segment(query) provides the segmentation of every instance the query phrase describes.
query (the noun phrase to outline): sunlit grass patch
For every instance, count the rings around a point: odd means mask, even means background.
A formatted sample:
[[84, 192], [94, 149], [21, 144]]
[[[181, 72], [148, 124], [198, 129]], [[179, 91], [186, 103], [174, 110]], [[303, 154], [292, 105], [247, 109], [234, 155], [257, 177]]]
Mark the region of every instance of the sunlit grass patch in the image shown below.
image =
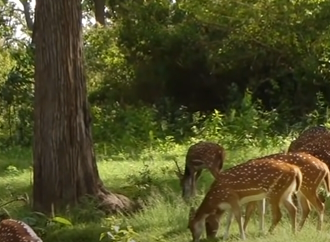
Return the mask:
[[[112, 216], [110, 222], [104, 213], [96, 209], [96, 205], [87, 200], [82, 204], [62, 214], [58, 213], [56, 215], [67, 219], [72, 222], [72, 226], [60, 226], [48, 227], [44, 224], [38, 224], [43, 232], [42, 236], [46, 242], [70, 241], [75, 242], [99, 242], [100, 234], [111, 230], [114, 225], [126, 230], [129, 225], [137, 233], [132, 236], [136, 242], [144, 242], [159, 241], [163, 242], [182, 241], [191, 241], [191, 235], [187, 227], [189, 207], [182, 201], [179, 181], [174, 172], [177, 168], [172, 159], [176, 158], [183, 170], [185, 155], [189, 145], [164, 145], [164, 147], [153, 149], [149, 148], [141, 152], [141, 156], [134, 159], [120, 159], [107, 155], [98, 160], [99, 173], [107, 188], [111, 191], [121, 193], [135, 199], [142, 199], [145, 204], [144, 210], [130, 216]], [[0, 194], [0, 202], [5, 202], [16, 196], [26, 193], [31, 194], [31, 185], [32, 173], [29, 167], [31, 163], [31, 152], [22, 150], [20, 154], [17, 150], [0, 154], [1, 165]], [[257, 215], [253, 216], [248, 226], [247, 241], [274, 242], [290, 241], [309, 242], [313, 240], [322, 241], [329, 241], [330, 217], [326, 216], [322, 232], [316, 231], [316, 212], [311, 213], [302, 231], [295, 235], [291, 235], [291, 228], [285, 210], [283, 209], [283, 217], [281, 222], [272, 234], [260, 235], [258, 229]], [[232, 147], [226, 151], [227, 155], [224, 164], [225, 169], [255, 157], [279, 152], [283, 149], [283, 145], [242, 148]], [[28, 206], [20, 202], [16, 202], [5, 207], [14, 218], [21, 219], [33, 216]], [[209, 172], [204, 171], [198, 183], [198, 193], [196, 199], [195, 208], [199, 205], [213, 180]], [[229, 241], [239, 241], [238, 224], [234, 221], [231, 226]], [[221, 241], [225, 228], [226, 214], [222, 218], [217, 240]], [[271, 224], [270, 210], [266, 217], [266, 230]]]

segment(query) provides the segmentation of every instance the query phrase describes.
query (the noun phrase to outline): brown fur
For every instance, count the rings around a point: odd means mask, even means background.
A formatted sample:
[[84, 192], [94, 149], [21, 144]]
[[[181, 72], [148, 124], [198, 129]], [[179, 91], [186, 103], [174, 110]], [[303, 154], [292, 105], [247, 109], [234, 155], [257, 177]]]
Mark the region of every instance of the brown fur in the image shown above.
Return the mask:
[[196, 183], [200, 176], [203, 169], [208, 170], [214, 178], [219, 174], [222, 169], [225, 156], [225, 149], [217, 143], [211, 142], [202, 141], [197, 143], [190, 146], [187, 152], [185, 162], [185, 167], [184, 172], [181, 172], [178, 164], [176, 163], [178, 170], [176, 173], [179, 178], [182, 191], [182, 197], [187, 200], [196, 194]]
[[288, 152], [291, 152], [298, 151], [305, 145], [317, 139], [321, 136], [325, 134], [330, 134], [330, 131], [326, 128], [322, 126], [317, 126], [315, 127], [311, 127], [302, 132], [294, 141], [292, 141], [288, 149]]
[[[321, 161], [315, 157], [309, 154], [302, 152], [294, 152], [292, 153], [282, 154], [278, 154], [268, 155], [259, 159], [271, 158], [287, 163], [295, 165], [300, 168], [303, 178], [302, 185], [297, 191], [299, 190], [298, 199], [302, 207], [302, 218], [299, 227], [302, 228], [309, 213], [311, 209], [310, 204], [317, 210], [319, 217], [317, 228], [319, 231], [322, 226], [325, 207], [324, 201], [319, 197], [318, 193], [318, 189], [324, 182], [327, 192], [329, 193], [330, 180], [329, 179], [329, 168]], [[245, 229], [252, 213], [256, 206], [255, 202], [247, 203], [246, 210], [246, 215], [244, 223], [244, 229]]]
[[1, 242], [42, 242], [42, 241], [34, 232], [28, 225], [20, 221], [11, 219], [5, 219], [0, 222], [0, 234]]
[[295, 231], [296, 224], [296, 208], [291, 200], [292, 193], [295, 192], [302, 182], [302, 174], [297, 166], [285, 163], [272, 158], [266, 158], [264, 159], [253, 159], [221, 172], [211, 186], [203, 201], [197, 210], [191, 209], [188, 226], [192, 234], [194, 242], [198, 242], [200, 238], [204, 221], [208, 232], [207, 237], [211, 238], [215, 237], [221, 215], [227, 210], [232, 210], [237, 221], [240, 225], [241, 238], [245, 239], [245, 234], [243, 230], [243, 224], [241, 224], [241, 217], [240, 206], [250, 200], [241, 200], [247, 198], [256, 201], [268, 197], [272, 206], [273, 216], [273, 222], [270, 231], [273, 230], [281, 218], [279, 205], [283, 203], [290, 214], [292, 226], [292, 230]]

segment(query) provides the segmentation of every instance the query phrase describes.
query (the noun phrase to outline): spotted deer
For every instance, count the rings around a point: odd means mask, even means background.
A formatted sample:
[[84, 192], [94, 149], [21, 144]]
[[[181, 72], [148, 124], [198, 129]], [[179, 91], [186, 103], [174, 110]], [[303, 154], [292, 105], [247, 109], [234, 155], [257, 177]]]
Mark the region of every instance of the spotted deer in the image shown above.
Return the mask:
[[184, 172], [182, 172], [176, 160], [175, 162], [177, 169], [176, 174], [180, 180], [180, 184], [182, 191], [182, 197], [187, 201], [190, 197], [195, 196], [196, 192], [196, 183], [201, 174], [202, 170], [205, 169], [209, 170], [214, 178], [221, 171], [225, 157], [225, 151], [223, 147], [216, 143], [212, 142], [201, 141], [197, 143], [190, 146], [187, 152], [185, 160], [185, 167]]
[[218, 229], [220, 217], [228, 210], [233, 213], [239, 226], [240, 236], [243, 240], [246, 238], [243, 226], [240, 206], [249, 202], [262, 200], [268, 197], [272, 208], [273, 221], [269, 231], [273, 231], [281, 218], [280, 204], [283, 204], [289, 213], [291, 220], [292, 231], [295, 232], [296, 228], [296, 216], [297, 208], [292, 202], [292, 194], [299, 191], [302, 183], [302, 174], [300, 170], [297, 166], [282, 162], [275, 159], [267, 158], [269, 159], [257, 159], [248, 161], [221, 172], [212, 184], [204, 199], [196, 211], [194, 208], [190, 208], [188, 227], [192, 234], [193, 242], [199, 242], [203, 229], [204, 221], [205, 223], [207, 238], [215, 238]]
[[330, 130], [323, 126], [314, 126], [316, 127], [311, 127], [303, 131], [296, 139], [292, 141], [288, 149], [288, 152], [291, 152], [299, 150], [302, 147], [306, 144], [312, 142], [317, 139], [324, 134], [330, 134]]
[[[305, 152], [312, 155], [317, 158], [319, 159], [327, 165], [330, 170], [330, 132], [323, 132], [325, 133], [319, 135], [318, 137], [311, 141], [295, 149], [294, 151], [299, 152]], [[324, 196], [320, 194], [322, 200], [325, 201], [325, 197]]]
[[[301, 230], [311, 210], [310, 203], [316, 209], [318, 214], [318, 218], [317, 229], [321, 230], [323, 222], [325, 206], [321, 200], [318, 195], [318, 189], [323, 183], [327, 192], [328, 197], [330, 193], [330, 174], [329, 169], [326, 164], [321, 161], [315, 157], [309, 154], [302, 152], [298, 152], [296, 153], [278, 154], [268, 155], [259, 159], [267, 159], [271, 158], [276, 160], [295, 165], [300, 168], [303, 176], [303, 180], [302, 185], [300, 190], [297, 194], [298, 200], [302, 210], [302, 215], [299, 227]], [[252, 202], [248, 203], [247, 202], [244, 224], [243, 228], [245, 232], [248, 223], [253, 211], [255, 210], [257, 202]], [[228, 220], [227, 229], [225, 234], [227, 234], [230, 226], [231, 220]], [[262, 216], [263, 216], [263, 211], [260, 211], [260, 205], [259, 208], [259, 216]], [[261, 217], [259, 223], [263, 218]]]
[[293, 151], [297, 152], [305, 152], [314, 156], [319, 159], [323, 162], [330, 168], [330, 133], [324, 133], [312, 141], [303, 145]]
[[0, 241], [3, 242], [42, 242], [42, 239], [38, 237], [31, 227], [25, 223], [24, 222], [12, 219], [5, 219], [0, 222]]

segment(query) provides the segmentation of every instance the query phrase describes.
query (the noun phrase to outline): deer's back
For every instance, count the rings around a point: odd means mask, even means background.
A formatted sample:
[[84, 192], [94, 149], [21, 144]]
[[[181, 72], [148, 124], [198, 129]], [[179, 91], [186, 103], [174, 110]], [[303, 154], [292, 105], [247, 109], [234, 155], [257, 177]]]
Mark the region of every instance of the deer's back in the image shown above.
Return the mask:
[[325, 168], [325, 165], [321, 160], [314, 156], [306, 152], [290, 152], [286, 154], [280, 153], [276, 154], [268, 155], [262, 158], [271, 158], [280, 161], [295, 165], [299, 167], [301, 169], [302, 173], [308, 173], [311, 171], [316, 171], [314, 172], [328, 170], [328, 168]]
[[312, 142], [317, 139], [321, 136], [325, 134], [330, 134], [330, 131], [326, 128], [322, 126], [315, 126], [317, 127], [312, 127], [304, 131], [293, 141], [291, 143], [288, 150], [290, 152], [294, 151], [298, 151], [300, 148], [309, 143]]
[[319, 159], [323, 162], [327, 164], [328, 168], [330, 165], [330, 133], [324, 133], [324, 134], [317, 138], [311, 142], [304, 145], [298, 149], [296, 151], [303, 152], [310, 154], [315, 157]]
[[[297, 167], [293, 165], [279, 161], [279, 160], [271, 158], [265, 159], [258, 159], [250, 160], [245, 163], [240, 164], [222, 172], [219, 177], [219, 179], [216, 179], [212, 184], [210, 189], [211, 193], [215, 193], [218, 191], [222, 191], [231, 190], [236, 191], [244, 189], [256, 190], [260, 189], [268, 192], [271, 187], [277, 182], [283, 178], [294, 177], [296, 176], [296, 171]], [[284, 186], [287, 185], [283, 183]]]

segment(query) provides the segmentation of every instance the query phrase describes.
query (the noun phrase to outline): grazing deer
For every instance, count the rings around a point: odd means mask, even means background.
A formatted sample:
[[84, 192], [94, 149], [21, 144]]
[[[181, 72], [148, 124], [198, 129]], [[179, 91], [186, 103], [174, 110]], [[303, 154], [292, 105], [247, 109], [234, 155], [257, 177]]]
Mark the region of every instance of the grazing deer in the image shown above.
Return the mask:
[[292, 194], [299, 191], [302, 183], [302, 174], [300, 170], [297, 166], [289, 164], [273, 159], [257, 159], [251, 160], [233, 167], [218, 174], [217, 178], [212, 184], [209, 190], [201, 204], [197, 210], [190, 208], [188, 227], [192, 234], [193, 242], [198, 242], [202, 234], [204, 221], [206, 226], [207, 238], [214, 238], [217, 232], [220, 218], [226, 210], [231, 210], [239, 226], [240, 235], [241, 239], [245, 239], [245, 233], [243, 228], [242, 217], [240, 206], [246, 203], [265, 199], [269, 198], [272, 209], [273, 221], [269, 231], [272, 232], [281, 218], [280, 204], [283, 204], [289, 213], [291, 219], [292, 231], [295, 232], [296, 228], [296, 215], [297, 209], [292, 202]]
[[305, 130], [293, 141], [291, 143], [288, 149], [288, 152], [292, 152], [297, 151], [306, 144], [312, 142], [317, 139], [324, 134], [330, 134], [330, 132], [326, 127], [320, 126], [314, 126], [316, 127], [311, 127]]
[[41, 238], [39, 238], [30, 226], [25, 223], [21, 221], [10, 219], [5, 219], [0, 222], [0, 241], [3, 242], [42, 242]]
[[317, 138], [310, 142], [305, 144], [298, 148], [293, 151], [297, 152], [305, 152], [312, 155], [317, 158], [319, 159], [326, 164], [330, 169], [330, 132], [328, 133], [324, 133]]
[[[271, 158], [276, 160], [295, 165], [300, 168], [303, 176], [303, 180], [301, 188], [297, 195], [299, 203], [302, 209], [302, 217], [299, 226], [301, 230], [309, 214], [311, 209], [310, 204], [316, 209], [318, 214], [318, 218], [317, 229], [321, 230], [324, 215], [325, 205], [320, 199], [318, 195], [318, 189], [324, 182], [328, 197], [329, 196], [330, 190], [330, 174], [329, 169], [326, 164], [321, 161], [315, 157], [309, 154], [301, 152], [297, 153], [278, 154], [268, 155], [259, 159], [267, 159]], [[252, 213], [255, 209], [257, 202], [251, 202], [246, 205], [246, 209], [245, 218], [243, 229], [245, 231], [250, 218]], [[229, 227], [232, 219], [228, 220], [226, 235], [228, 233]], [[263, 214], [261, 210], [259, 215]]]
[[177, 169], [176, 173], [180, 181], [180, 185], [182, 190], [182, 197], [187, 201], [188, 199], [196, 194], [196, 183], [201, 174], [203, 169], [208, 169], [215, 178], [219, 172], [220, 172], [223, 166], [223, 162], [225, 158], [225, 151], [223, 147], [216, 143], [202, 141], [197, 143], [190, 146], [187, 152], [185, 160], [185, 167], [184, 172], [182, 172], [176, 160], [175, 162]]

